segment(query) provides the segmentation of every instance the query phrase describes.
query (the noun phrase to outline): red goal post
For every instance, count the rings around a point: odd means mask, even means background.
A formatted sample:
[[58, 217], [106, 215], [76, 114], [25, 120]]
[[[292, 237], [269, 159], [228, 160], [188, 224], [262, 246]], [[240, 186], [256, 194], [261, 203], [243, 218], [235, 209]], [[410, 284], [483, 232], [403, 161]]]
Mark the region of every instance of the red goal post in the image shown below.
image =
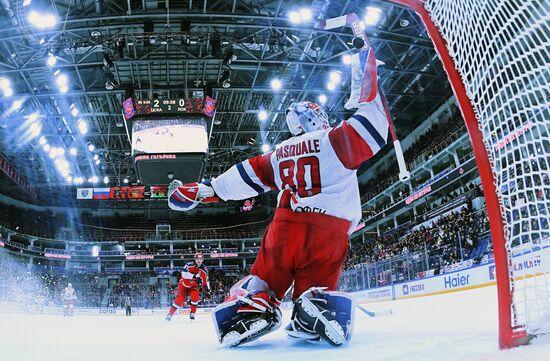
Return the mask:
[[[518, 246], [528, 245], [531, 251], [548, 249], [548, 219], [548, 211], [550, 207], [548, 178], [540, 170], [548, 171], [549, 118], [548, 113], [548, 66], [543, 64], [549, 59], [543, 56], [537, 61], [539, 45], [543, 54], [548, 45], [548, 26], [543, 24], [548, 15], [549, 5], [540, 0], [386, 0], [414, 10], [423, 22], [446, 72], [467, 126], [478, 167], [485, 197], [494, 253], [498, 298], [499, 334], [500, 349], [526, 344], [533, 333], [542, 332], [539, 326], [528, 327], [549, 315], [548, 256], [541, 273], [515, 275], [513, 257]], [[517, 159], [531, 148], [543, 153], [541, 158], [536, 154], [534, 164], [527, 169], [536, 169], [528, 180], [524, 169], [525, 159]], [[528, 205], [527, 217], [532, 216], [531, 225], [518, 221]], [[510, 45], [510, 55], [496, 48]], [[529, 99], [524, 101], [517, 93], [525, 91]], [[508, 97], [518, 97], [518, 102], [506, 103]], [[532, 182], [539, 183], [542, 194], [538, 192]], [[519, 282], [536, 282], [532, 284], [519, 286]], [[542, 278], [543, 285], [539, 286], [535, 280]], [[507, 165], [521, 170], [507, 170]], [[501, 86], [502, 92], [497, 88], [496, 81]], [[537, 131], [528, 135], [531, 128]], [[524, 127], [527, 121], [530, 127]]]

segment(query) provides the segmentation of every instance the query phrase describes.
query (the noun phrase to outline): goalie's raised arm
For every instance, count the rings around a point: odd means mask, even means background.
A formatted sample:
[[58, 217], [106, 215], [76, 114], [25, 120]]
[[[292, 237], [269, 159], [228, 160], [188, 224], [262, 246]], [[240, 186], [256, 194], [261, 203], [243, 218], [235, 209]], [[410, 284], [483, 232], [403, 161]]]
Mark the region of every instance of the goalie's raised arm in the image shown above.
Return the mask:
[[365, 161], [372, 157], [386, 145], [388, 134], [388, 127], [387, 113], [379, 94], [372, 102], [360, 104], [358, 109], [354, 115], [347, 120], [342, 122], [330, 132], [329, 137], [331, 143], [338, 157], [344, 166], [349, 169], [356, 169]]
[[241, 162], [233, 166], [224, 173], [212, 181], [212, 186], [217, 196], [224, 200], [238, 200], [250, 198], [277, 188], [275, 184], [272, 164], [271, 163], [271, 158], [273, 151]]

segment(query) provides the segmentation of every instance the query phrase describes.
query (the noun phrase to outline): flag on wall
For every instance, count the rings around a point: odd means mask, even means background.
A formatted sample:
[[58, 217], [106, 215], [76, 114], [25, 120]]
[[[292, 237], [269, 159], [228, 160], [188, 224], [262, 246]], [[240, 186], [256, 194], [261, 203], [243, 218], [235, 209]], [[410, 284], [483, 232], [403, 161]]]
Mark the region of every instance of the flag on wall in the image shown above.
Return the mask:
[[93, 188], [78, 188], [77, 191], [77, 199], [93, 199]]

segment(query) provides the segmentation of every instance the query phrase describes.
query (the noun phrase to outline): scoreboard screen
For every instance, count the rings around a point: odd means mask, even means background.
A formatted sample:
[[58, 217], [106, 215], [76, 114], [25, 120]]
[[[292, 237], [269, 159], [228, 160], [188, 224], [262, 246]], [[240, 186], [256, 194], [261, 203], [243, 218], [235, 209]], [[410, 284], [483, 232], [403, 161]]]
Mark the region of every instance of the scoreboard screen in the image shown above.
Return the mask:
[[138, 155], [144, 153], [150, 154], [169, 153], [206, 153], [208, 149], [208, 134], [206, 122], [202, 116], [187, 116], [183, 117], [173, 116], [166, 118], [147, 118], [147, 120], [135, 120], [132, 124], [132, 155]]

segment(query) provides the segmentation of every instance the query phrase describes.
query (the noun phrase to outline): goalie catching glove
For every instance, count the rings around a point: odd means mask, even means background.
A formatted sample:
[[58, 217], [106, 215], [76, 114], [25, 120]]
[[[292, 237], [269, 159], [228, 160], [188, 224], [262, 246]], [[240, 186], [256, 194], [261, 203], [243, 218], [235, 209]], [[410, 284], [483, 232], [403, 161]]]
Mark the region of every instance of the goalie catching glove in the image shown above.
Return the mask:
[[175, 180], [170, 183], [168, 191], [168, 202], [170, 209], [178, 211], [189, 211], [195, 208], [200, 203], [209, 203], [218, 202], [219, 200], [209, 182], [205, 181], [206, 182], [196, 183], [198, 182], [183, 184], [180, 180]]

